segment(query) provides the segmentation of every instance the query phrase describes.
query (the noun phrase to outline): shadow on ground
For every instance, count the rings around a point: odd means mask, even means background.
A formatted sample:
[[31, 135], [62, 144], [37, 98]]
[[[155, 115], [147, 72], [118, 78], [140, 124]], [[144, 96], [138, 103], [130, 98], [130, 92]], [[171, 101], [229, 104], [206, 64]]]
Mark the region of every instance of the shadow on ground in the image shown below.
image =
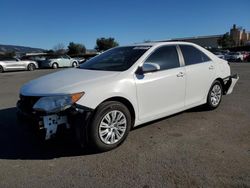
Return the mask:
[[88, 149], [80, 149], [73, 138], [68, 135], [65, 137], [60, 137], [50, 142], [45, 144], [40, 142], [39, 141], [28, 125], [18, 122], [16, 116], [16, 108], [12, 107], [14, 108], [2, 109], [0, 111], [0, 159], [49, 159], [61, 157], [73, 156], [95, 154]]
[[[69, 134], [62, 136], [58, 137], [52, 141], [45, 143], [38, 140], [36, 135], [29, 126], [31, 126], [24, 123], [19, 122], [16, 117], [16, 110], [17, 110], [14, 106], [13, 108], [1, 109], [0, 112], [0, 159], [24, 159], [34, 160], [38, 159], [43, 160], [57, 158], [61, 157], [74, 156], [95, 154], [95, 152], [88, 148], [82, 149], [80, 148], [75, 140], [73, 135]], [[174, 115], [164, 118], [147, 123], [137, 127], [134, 129], [139, 129], [149, 125], [156, 122], [178, 115], [179, 113]], [[195, 112], [204, 111], [204, 107], [196, 107], [185, 112]]]

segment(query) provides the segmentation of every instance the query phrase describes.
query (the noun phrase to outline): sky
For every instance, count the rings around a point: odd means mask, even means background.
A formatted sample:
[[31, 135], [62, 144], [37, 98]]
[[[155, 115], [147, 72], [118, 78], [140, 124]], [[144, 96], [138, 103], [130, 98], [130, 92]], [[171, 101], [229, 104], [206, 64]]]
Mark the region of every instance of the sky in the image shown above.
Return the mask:
[[147, 40], [161, 40], [182, 37], [223, 34], [229, 31], [234, 23], [250, 31], [250, 0], [169, 0], [87, 0], [19, 0], [0, 0], [0, 44], [18, 45], [51, 49], [58, 44], [63, 43], [66, 48], [69, 42], [83, 43], [89, 49], [95, 48], [96, 39], [102, 37], [114, 37], [120, 45], [130, 44], [140, 42]]

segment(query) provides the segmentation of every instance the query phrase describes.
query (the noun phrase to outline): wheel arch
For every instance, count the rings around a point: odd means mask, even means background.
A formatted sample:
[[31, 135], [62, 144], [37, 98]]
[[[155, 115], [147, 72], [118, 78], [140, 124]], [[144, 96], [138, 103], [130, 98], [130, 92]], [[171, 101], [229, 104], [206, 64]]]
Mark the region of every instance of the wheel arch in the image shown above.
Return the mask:
[[135, 109], [132, 103], [127, 99], [123, 97], [117, 96], [113, 97], [111, 97], [101, 102], [98, 106], [103, 103], [109, 101], [116, 101], [121, 103], [125, 105], [128, 109], [131, 115], [131, 121], [132, 119], [131, 125], [132, 129], [134, 127], [136, 116]]
[[215, 81], [219, 81], [222, 87], [222, 93], [224, 94], [226, 90], [226, 89], [223, 79], [219, 77], [217, 77], [212, 83], [207, 91], [205, 96], [205, 100], [207, 100], [207, 99], [209, 92]]
[[4, 73], [5, 69], [5, 68], [1, 63], [0, 66], [2, 69]]
[[218, 79], [217, 77], [213, 83], [216, 81], [219, 81], [222, 87], [223, 93], [224, 95], [226, 90], [227, 90], [223, 80], [222, 78], [218, 77]]
[[57, 67], [59, 67], [59, 63], [55, 61], [51, 63], [52, 68], [53, 66], [53, 64], [57, 64]]
[[27, 65], [27, 69], [28, 69], [30, 65], [34, 65], [35, 69], [37, 68], [36, 64], [33, 62], [29, 62]]

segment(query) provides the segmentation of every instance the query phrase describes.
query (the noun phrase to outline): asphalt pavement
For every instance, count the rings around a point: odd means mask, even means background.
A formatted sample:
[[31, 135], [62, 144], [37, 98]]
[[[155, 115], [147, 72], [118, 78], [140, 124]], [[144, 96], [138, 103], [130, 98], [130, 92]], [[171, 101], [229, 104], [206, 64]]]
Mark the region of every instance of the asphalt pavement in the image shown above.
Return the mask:
[[20, 86], [30, 80], [59, 70], [38, 70], [31, 72], [24, 71], [16, 72], [11, 72], [0, 74], [0, 187], [117, 187], [140, 187], [144, 188], [153, 187], [250, 187], [250, 64], [236, 63], [231, 65], [233, 72], [239, 74], [240, 78], [232, 94], [223, 98], [220, 107], [213, 111], [207, 111], [199, 107], [141, 126], [131, 131], [126, 141], [117, 149], [103, 153], [94, 153], [88, 150], [79, 150], [74, 141], [68, 137], [59, 138], [45, 145], [41, 145], [27, 127], [19, 124], [15, 115], [16, 110], [15, 105], [18, 98]]

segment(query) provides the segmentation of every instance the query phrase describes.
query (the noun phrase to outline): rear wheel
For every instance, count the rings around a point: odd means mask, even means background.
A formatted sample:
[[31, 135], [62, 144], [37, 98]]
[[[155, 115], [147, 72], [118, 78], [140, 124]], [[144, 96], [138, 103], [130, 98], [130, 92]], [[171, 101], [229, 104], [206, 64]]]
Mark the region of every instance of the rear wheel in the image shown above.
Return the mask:
[[4, 70], [2, 66], [0, 66], [0, 73], [4, 72]]
[[77, 67], [77, 62], [73, 62], [72, 65], [72, 67]]
[[29, 71], [34, 71], [36, 68], [34, 64], [29, 64], [27, 68], [28, 70]]
[[207, 108], [212, 110], [218, 107], [221, 101], [222, 97], [222, 95], [223, 91], [221, 83], [217, 80], [216, 80], [211, 87], [208, 94], [207, 98], [207, 102], [206, 104]]
[[118, 146], [124, 141], [128, 134], [130, 130], [131, 126], [131, 116], [129, 111], [126, 106], [119, 102], [113, 101], [109, 101], [102, 104], [98, 107], [92, 120], [92, 122], [89, 127], [89, 133], [90, 143], [93, 147], [99, 151], [107, 151], [113, 149]]
[[53, 63], [52, 66], [53, 69], [57, 69], [58, 68], [58, 64], [57, 63]]

